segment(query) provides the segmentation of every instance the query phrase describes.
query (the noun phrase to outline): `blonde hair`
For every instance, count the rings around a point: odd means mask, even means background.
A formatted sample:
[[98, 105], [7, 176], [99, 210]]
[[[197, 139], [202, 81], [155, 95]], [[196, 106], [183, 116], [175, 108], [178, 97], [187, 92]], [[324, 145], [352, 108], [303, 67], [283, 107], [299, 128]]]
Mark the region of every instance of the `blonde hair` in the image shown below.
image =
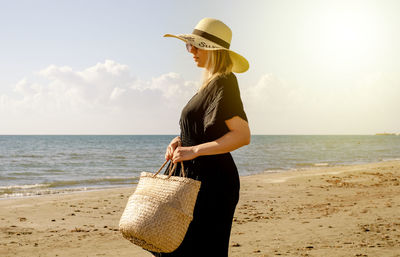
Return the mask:
[[206, 88], [209, 83], [215, 78], [219, 76], [224, 76], [232, 72], [233, 64], [229, 54], [229, 51], [225, 50], [210, 50], [207, 54], [207, 59], [205, 68], [206, 68], [204, 73], [203, 76], [203, 82], [201, 88], [200, 86], [200, 90]]

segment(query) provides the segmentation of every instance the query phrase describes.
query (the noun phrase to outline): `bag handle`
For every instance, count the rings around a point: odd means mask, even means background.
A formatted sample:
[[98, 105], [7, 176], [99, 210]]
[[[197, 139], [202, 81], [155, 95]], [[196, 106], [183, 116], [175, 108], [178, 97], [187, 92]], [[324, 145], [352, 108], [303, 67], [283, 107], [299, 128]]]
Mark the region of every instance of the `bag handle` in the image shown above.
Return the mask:
[[[170, 165], [169, 169], [169, 173], [168, 178], [170, 178], [175, 170], [177, 166], [178, 163], [173, 164], [175, 165]], [[168, 162], [170, 160], [166, 160], [159, 169], [154, 175], [153, 177], [156, 177]], [[183, 177], [187, 177], [186, 176], [184, 169], [184, 165], [183, 162], [180, 162], [181, 166], [181, 175], [182, 173]], [[172, 164], [172, 161], [171, 162]]]

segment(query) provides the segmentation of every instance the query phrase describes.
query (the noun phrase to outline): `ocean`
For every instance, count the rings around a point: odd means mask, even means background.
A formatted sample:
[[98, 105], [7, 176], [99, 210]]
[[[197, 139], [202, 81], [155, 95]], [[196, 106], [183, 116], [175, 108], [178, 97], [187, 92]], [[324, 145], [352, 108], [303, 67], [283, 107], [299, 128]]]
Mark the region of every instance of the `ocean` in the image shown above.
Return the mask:
[[[170, 135], [147, 135], [85, 136], [66, 136], [0, 136], [0, 198], [20, 197], [116, 187], [131, 186], [137, 183], [140, 172], [145, 171], [154, 172], [160, 167], [164, 160], [165, 148], [174, 136]], [[279, 172], [312, 167], [357, 164], [400, 159], [400, 136], [378, 136], [374, 135], [358, 136], [291, 136], [253, 135], [249, 145], [237, 150], [232, 153], [241, 176], [265, 172]]]

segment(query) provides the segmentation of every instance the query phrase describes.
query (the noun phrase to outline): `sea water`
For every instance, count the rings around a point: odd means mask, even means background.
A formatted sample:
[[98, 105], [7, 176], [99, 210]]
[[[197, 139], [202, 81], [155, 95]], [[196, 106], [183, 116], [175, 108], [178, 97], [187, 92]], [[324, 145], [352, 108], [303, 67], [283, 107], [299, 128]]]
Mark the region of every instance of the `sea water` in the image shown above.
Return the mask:
[[[0, 198], [36, 195], [114, 187], [129, 186], [137, 183], [140, 172], [144, 171], [155, 172], [164, 161], [164, 156], [166, 147], [174, 136], [170, 135], [71, 136], [63, 136], [0, 136]], [[308, 167], [341, 165], [346, 164], [357, 164], [400, 159], [400, 136], [287, 136], [254, 135], [251, 139], [251, 144], [235, 151], [232, 154], [241, 176], [265, 172], [279, 172]]]

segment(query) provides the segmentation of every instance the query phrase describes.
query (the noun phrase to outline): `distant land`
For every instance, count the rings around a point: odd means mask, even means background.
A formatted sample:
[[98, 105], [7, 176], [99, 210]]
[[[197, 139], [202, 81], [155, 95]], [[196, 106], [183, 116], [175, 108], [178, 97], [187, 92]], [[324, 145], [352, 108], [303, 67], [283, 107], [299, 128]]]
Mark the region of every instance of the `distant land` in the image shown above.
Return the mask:
[[383, 132], [385, 133], [376, 133], [375, 135], [392, 136], [399, 136], [400, 134], [400, 133], [389, 133]]

